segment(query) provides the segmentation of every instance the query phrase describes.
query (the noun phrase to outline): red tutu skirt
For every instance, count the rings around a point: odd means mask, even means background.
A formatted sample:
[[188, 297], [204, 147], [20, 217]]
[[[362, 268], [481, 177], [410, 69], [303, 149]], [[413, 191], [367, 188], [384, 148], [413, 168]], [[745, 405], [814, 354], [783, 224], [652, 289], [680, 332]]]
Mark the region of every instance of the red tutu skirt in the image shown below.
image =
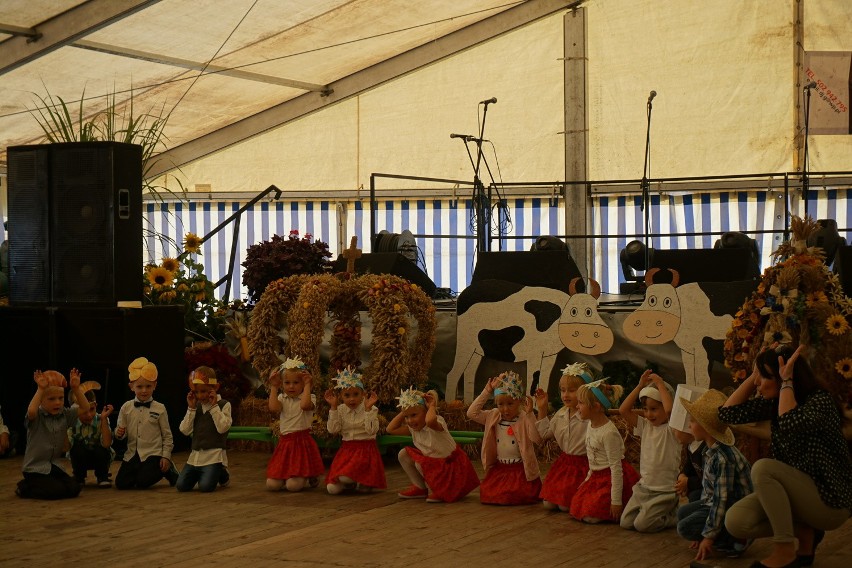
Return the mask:
[[287, 434], [280, 437], [273, 454], [268, 463], [267, 470], [267, 478], [284, 480], [294, 477], [320, 477], [324, 472], [324, 466], [318, 446], [308, 430], [304, 430]]
[[505, 464], [497, 462], [489, 468], [480, 486], [480, 500], [482, 504], [515, 505], [535, 504], [540, 501], [539, 497], [542, 487], [541, 478], [527, 481], [523, 462]]
[[570, 507], [571, 501], [579, 486], [585, 479], [589, 471], [588, 459], [586, 455], [574, 455], [561, 453], [551, 466], [543, 482], [540, 498], [556, 505], [566, 508]]
[[[611, 473], [609, 467], [604, 469], [592, 472], [588, 480], [580, 485], [570, 504], [570, 514], [575, 518], [581, 520], [588, 517], [618, 522], [611, 514]], [[629, 462], [622, 460], [623, 485], [622, 494], [622, 504], [626, 505], [632, 495], [632, 488], [639, 480], [639, 475]]]
[[420, 450], [414, 447], [408, 446], [405, 449], [410, 457], [419, 465], [422, 472], [431, 497], [435, 498], [447, 503], [457, 501], [463, 498], [480, 484], [479, 478], [468, 456], [457, 446], [451, 454], [444, 458], [425, 457]]
[[332, 483], [339, 484], [339, 476], [345, 476], [364, 486], [384, 490], [387, 486], [383, 462], [375, 439], [369, 440], [357, 440], [343, 441], [336, 453], [331, 464], [325, 483]]

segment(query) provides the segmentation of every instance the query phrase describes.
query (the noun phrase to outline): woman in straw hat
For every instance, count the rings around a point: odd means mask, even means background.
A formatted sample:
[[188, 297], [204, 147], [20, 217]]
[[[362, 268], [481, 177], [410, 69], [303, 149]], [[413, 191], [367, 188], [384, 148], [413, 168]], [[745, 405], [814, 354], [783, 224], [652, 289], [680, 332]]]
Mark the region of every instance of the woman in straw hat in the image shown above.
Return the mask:
[[719, 407], [726, 402], [726, 396], [718, 390], [711, 389], [701, 395], [696, 401], [692, 402], [683, 397], [679, 399], [690, 417], [689, 428], [695, 440], [705, 443], [701, 496], [699, 500], [685, 504], [677, 510], [677, 531], [680, 536], [693, 542], [693, 546], [697, 548], [696, 560], [702, 560], [712, 555], [714, 550], [729, 556], [738, 556], [747, 548], [747, 543], [737, 542], [724, 527], [725, 515], [732, 505], [753, 491], [750, 473], [750, 464], [742, 453], [734, 446], [735, 438], [730, 428], [719, 419]]
[[838, 528], [849, 518], [852, 511], [852, 461], [842, 432], [843, 410], [841, 401], [832, 396], [802, 356], [803, 349], [801, 345], [794, 351], [785, 346], [764, 351], [757, 356], [751, 376], [744, 380], [719, 411], [720, 418], [730, 425], [771, 419], [770, 458], [758, 460], [751, 469], [755, 492], [734, 505], [726, 517], [725, 526], [735, 536], [742, 538], [773, 537], [773, 548], [769, 557], [754, 563], [753, 567], [786, 567], [811, 566], [815, 550], [825, 531]]

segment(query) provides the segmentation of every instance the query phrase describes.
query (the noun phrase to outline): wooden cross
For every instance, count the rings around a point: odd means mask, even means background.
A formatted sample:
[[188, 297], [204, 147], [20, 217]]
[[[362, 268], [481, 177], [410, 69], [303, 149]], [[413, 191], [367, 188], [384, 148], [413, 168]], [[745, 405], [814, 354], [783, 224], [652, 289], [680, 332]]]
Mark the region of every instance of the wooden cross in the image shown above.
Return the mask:
[[353, 236], [351, 239], [349, 248], [343, 251], [342, 256], [347, 259], [346, 273], [355, 273], [355, 261], [362, 256], [362, 250], [357, 248], [357, 236]]

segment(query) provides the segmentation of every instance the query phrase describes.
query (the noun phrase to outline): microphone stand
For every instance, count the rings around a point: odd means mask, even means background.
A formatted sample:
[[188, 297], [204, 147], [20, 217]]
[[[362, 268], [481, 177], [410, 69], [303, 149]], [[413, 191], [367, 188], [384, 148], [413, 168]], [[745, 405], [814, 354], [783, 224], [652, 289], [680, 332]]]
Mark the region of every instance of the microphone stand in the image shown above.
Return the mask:
[[803, 160], [802, 165], [802, 198], [804, 202], [804, 212], [807, 217], [808, 211], [809, 185], [809, 164], [808, 147], [809, 125], [809, 111], [811, 96], [811, 87], [806, 85], [805, 90], [804, 132]]
[[646, 140], [643, 172], [643, 176], [641, 182], [641, 207], [644, 213], [645, 266], [645, 270], [648, 270], [650, 262], [650, 252], [651, 246], [649, 241], [650, 229], [650, 183], [649, 179], [650, 169], [650, 133], [652, 109], [652, 102], [653, 96], [657, 93], [652, 91], [652, 96], [649, 96], [647, 104], [647, 117]]
[[480, 166], [483, 159], [483, 153], [482, 144], [488, 107], [489, 102], [485, 102], [484, 105], [482, 121], [478, 138], [476, 140], [477, 152], [477, 156], [474, 168], [474, 185], [473, 204], [476, 217], [477, 243], [477, 247], [480, 252], [486, 252], [490, 251], [490, 236], [491, 232], [490, 211], [490, 197], [485, 194], [484, 186], [480, 178]]

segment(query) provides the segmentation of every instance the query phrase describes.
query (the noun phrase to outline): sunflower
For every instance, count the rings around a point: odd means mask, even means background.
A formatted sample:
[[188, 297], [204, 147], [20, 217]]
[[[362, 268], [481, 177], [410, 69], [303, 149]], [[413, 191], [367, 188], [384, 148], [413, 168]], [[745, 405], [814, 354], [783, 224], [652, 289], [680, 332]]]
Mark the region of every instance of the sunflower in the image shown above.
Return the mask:
[[186, 234], [184, 241], [184, 248], [186, 252], [191, 253], [197, 253], [199, 250], [202, 243], [200, 238], [195, 234], [191, 232]]
[[152, 286], [162, 286], [166, 287], [171, 286], [174, 280], [174, 273], [160, 266], [148, 270], [147, 273], [148, 280]]
[[176, 259], [168, 257], [163, 257], [161, 266], [167, 270], [174, 273], [179, 269], [180, 265]]
[[850, 328], [849, 324], [843, 316], [839, 314], [835, 314], [826, 319], [825, 325], [830, 334], [836, 336], [840, 336], [846, 333]]
[[852, 379], [852, 358], [847, 357], [837, 361], [835, 366], [835, 370], [842, 376], [846, 379]]

